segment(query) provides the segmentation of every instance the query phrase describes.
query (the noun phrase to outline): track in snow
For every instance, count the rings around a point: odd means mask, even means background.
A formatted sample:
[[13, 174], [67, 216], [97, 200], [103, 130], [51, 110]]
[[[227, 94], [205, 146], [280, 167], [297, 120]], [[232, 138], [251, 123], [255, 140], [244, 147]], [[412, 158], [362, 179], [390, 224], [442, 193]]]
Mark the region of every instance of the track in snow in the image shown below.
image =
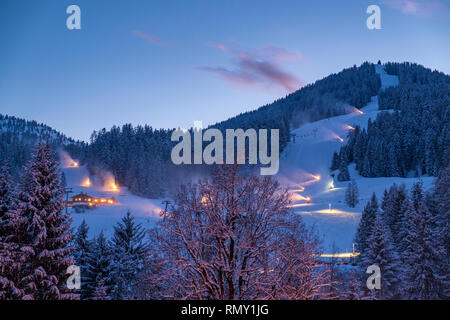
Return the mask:
[[[359, 190], [360, 199], [359, 203], [355, 208], [351, 208], [344, 203], [345, 188], [349, 182], [339, 182], [335, 179], [335, 189], [329, 189], [333, 180], [329, 169], [334, 151], [338, 152], [340, 147], [345, 143], [348, 131], [357, 125], [363, 128], [367, 127], [368, 118], [374, 119], [379, 112], [391, 112], [378, 110], [378, 96], [374, 96], [365, 107], [350, 114], [329, 118], [303, 125], [290, 133], [296, 134], [295, 141], [289, 143], [280, 158], [280, 171], [276, 178], [291, 190], [294, 210], [303, 217], [304, 222], [310, 226], [314, 225], [323, 241], [324, 251], [351, 252], [354, 237], [363, 208], [371, 196], [372, 192], [376, 193], [380, 201], [384, 190], [394, 183], [400, 184], [405, 183], [408, 189], [419, 179], [416, 178], [365, 178], [360, 176], [352, 163], [349, 167], [351, 178], [356, 180]], [[376, 65], [376, 71], [380, 76], [383, 90], [388, 87], [398, 85], [398, 77], [387, 74], [381, 66]], [[431, 187], [434, 177], [422, 177], [425, 188]], [[314, 178], [320, 175], [320, 180]]]

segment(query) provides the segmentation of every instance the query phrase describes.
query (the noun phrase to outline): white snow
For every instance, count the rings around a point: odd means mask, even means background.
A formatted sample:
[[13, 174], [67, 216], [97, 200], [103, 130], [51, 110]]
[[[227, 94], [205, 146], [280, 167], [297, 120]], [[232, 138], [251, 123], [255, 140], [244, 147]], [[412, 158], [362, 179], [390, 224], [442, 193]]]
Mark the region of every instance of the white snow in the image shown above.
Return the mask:
[[[325, 252], [331, 252], [334, 243], [339, 252], [351, 252], [354, 237], [363, 208], [374, 192], [381, 201], [384, 189], [388, 188], [394, 183], [405, 184], [408, 189], [419, 179], [416, 178], [362, 178], [355, 169], [353, 163], [349, 167], [350, 177], [356, 180], [359, 190], [359, 203], [355, 208], [351, 208], [345, 204], [344, 198], [345, 190], [348, 182], [339, 182], [335, 179], [335, 189], [331, 190], [329, 185], [333, 180], [329, 169], [334, 151], [338, 152], [340, 147], [345, 143], [347, 134], [350, 129], [348, 126], [366, 128], [369, 117], [374, 119], [379, 112], [390, 112], [388, 111], [378, 111], [378, 98], [376, 95], [367, 106], [361, 109], [363, 115], [356, 109], [353, 113], [321, 120], [313, 123], [306, 124], [290, 132], [296, 135], [295, 142], [291, 141], [280, 156], [280, 171], [276, 178], [291, 190], [295, 211], [302, 216], [305, 223], [310, 226], [314, 226], [322, 239]], [[398, 78], [387, 74], [381, 66], [376, 65], [376, 71], [380, 76], [382, 83], [382, 89], [398, 84]], [[431, 187], [434, 177], [421, 177], [425, 188]], [[320, 175], [320, 181], [313, 177]], [[310, 204], [305, 200], [310, 196]], [[342, 143], [339, 138], [344, 139]]]
[[[93, 197], [115, 198], [117, 202], [115, 205], [86, 210], [82, 213], [76, 213], [74, 209], [69, 209], [73, 220], [72, 227], [77, 228], [84, 219], [90, 228], [89, 237], [96, 236], [103, 231], [106, 237], [110, 237], [114, 231], [113, 226], [124, 217], [129, 209], [136, 220], [136, 222], [140, 223], [146, 228], [153, 227], [158, 220], [162, 204], [161, 203], [163, 199], [148, 199], [132, 195], [126, 187], [119, 187], [119, 191], [114, 191], [110, 188], [105, 187], [93, 184], [90, 188], [82, 185], [89, 176], [89, 172], [84, 165], [79, 167], [68, 167], [62, 169], [66, 176], [67, 186], [73, 189], [73, 193], [69, 195], [69, 197], [82, 192], [86, 193]], [[90, 181], [95, 181], [94, 177], [90, 177]]]
[[381, 65], [376, 64], [375, 67], [376, 73], [379, 74], [381, 81], [381, 90], [383, 90], [391, 86], [396, 86], [399, 84], [399, 80], [397, 76], [387, 74], [384, 69]]

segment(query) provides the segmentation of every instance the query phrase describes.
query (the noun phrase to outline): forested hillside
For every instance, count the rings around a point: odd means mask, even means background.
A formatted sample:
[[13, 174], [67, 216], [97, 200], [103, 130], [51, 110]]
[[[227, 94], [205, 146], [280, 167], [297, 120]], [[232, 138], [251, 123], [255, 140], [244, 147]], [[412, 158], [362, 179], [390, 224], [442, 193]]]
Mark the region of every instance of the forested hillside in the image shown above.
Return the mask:
[[355, 65], [336, 74], [332, 74], [289, 95], [272, 103], [253, 111], [247, 112], [217, 124], [213, 127], [224, 128], [280, 128], [280, 144], [282, 149], [290, 139], [289, 130], [305, 123], [348, 113], [355, 108], [361, 108], [367, 104], [372, 96], [376, 95], [380, 87], [380, 80], [374, 69], [374, 65], [367, 62], [358, 67]]
[[[131, 191], [139, 195], [150, 197], [160, 197], [175, 184], [190, 175], [210, 169], [205, 167], [195, 166], [189, 166], [189, 170], [185, 170], [182, 166], [175, 167], [170, 160], [171, 147], [175, 144], [170, 141], [171, 130], [156, 130], [148, 126], [137, 126], [125, 125], [121, 128], [115, 127], [108, 131], [104, 129], [92, 135], [91, 142], [85, 159], [91, 170], [95, 171], [98, 167], [111, 170], [120, 184], [129, 186]], [[313, 121], [353, 111], [354, 107], [360, 108], [370, 101], [370, 97], [378, 93], [380, 86], [380, 81], [373, 64], [365, 63], [360, 66], [346, 69], [339, 73], [331, 75], [270, 104], [262, 107], [254, 111], [245, 113], [212, 126], [223, 131], [228, 128], [240, 128], [244, 129], [253, 128], [280, 128], [280, 145], [281, 151], [290, 139], [290, 129], [296, 127], [305, 122]]]
[[335, 154], [331, 169], [337, 169], [340, 164], [354, 162], [359, 173], [365, 177], [384, 177], [399, 176], [404, 177], [412, 174], [416, 176], [426, 174], [435, 176], [439, 173], [439, 169], [447, 165], [450, 158], [450, 76], [437, 71], [433, 71], [417, 64], [405, 63], [386, 63], [385, 68], [387, 73], [399, 76], [399, 86], [389, 88], [379, 93], [379, 101], [380, 109], [384, 110], [393, 109], [393, 112], [384, 112], [379, 114], [375, 121], [369, 121], [367, 130], [358, 128], [349, 134], [348, 144], [341, 148], [339, 155]]
[[46, 125], [37, 123], [36, 121], [29, 121], [6, 115], [0, 114], [0, 163], [7, 162], [11, 169], [11, 171], [14, 175], [21, 171], [22, 167], [29, 159], [34, 147], [39, 140], [48, 140], [54, 149], [58, 148], [62, 146], [70, 153], [79, 157], [83, 151], [85, 144], [67, 137]]

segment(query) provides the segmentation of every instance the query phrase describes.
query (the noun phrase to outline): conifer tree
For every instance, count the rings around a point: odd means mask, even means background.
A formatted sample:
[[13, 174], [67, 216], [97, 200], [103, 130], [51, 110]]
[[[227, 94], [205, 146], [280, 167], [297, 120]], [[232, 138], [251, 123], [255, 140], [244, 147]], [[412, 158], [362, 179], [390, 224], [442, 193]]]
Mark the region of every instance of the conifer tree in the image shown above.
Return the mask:
[[0, 241], [4, 240], [6, 236], [7, 230], [7, 223], [8, 225], [7, 216], [8, 211], [12, 209], [14, 198], [14, 190], [12, 184], [11, 178], [9, 174], [9, 167], [6, 165], [4, 165], [1, 170], [0, 177]]
[[401, 280], [399, 258], [389, 228], [385, 222], [382, 215], [379, 211], [376, 215], [375, 220], [372, 226], [370, 235], [368, 239], [367, 248], [361, 254], [361, 261], [364, 268], [366, 268], [371, 265], [376, 265], [380, 268], [381, 274], [381, 290], [374, 292], [376, 297], [384, 299], [399, 298], [399, 288]]
[[358, 202], [359, 204], [359, 193], [357, 185], [355, 179], [351, 179], [353, 180], [348, 184], [345, 195], [345, 200], [348, 205], [353, 208], [355, 207]]
[[335, 151], [333, 154], [332, 163], [330, 169], [332, 171], [337, 170], [339, 167], [339, 156]]
[[385, 191], [382, 204], [383, 215], [387, 224], [390, 228], [394, 241], [398, 247], [404, 234], [403, 230], [405, 222], [405, 216], [407, 196], [405, 185], [398, 186], [394, 183], [389, 189], [389, 191]]
[[10, 214], [13, 207], [14, 197], [13, 188], [9, 174], [9, 169], [5, 164], [2, 168], [0, 176], [0, 300], [20, 299], [23, 295], [23, 291], [19, 287], [20, 280], [18, 270], [20, 268], [17, 263], [18, 259], [18, 246], [11, 242], [11, 234], [13, 230], [10, 223]]
[[109, 300], [109, 297], [107, 293], [107, 288], [106, 288], [104, 279], [101, 278], [98, 282], [94, 292], [93, 299], [94, 300]]
[[94, 298], [96, 289], [99, 285], [100, 281], [103, 280], [102, 286], [108, 295], [110, 291], [111, 283], [107, 281], [111, 273], [112, 266], [111, 265], [111, 251], [107, 241], [102, 231], [97, 238], [92, 241], [92, 247], [88, 254], [86, 272], [86, 278], [85, 282], [86, 298], [90, 299]]
[[111, 289], [111, 298], [116, 299], [130, 299], [138, 274], [142, 269], [144, 265], [144, 261], [147, 247], [147, 243], [144, 241], [145, 231], [141, 224], [135, 222], [135, 219], [128, 210], [126, 217], [114, 227], [114, 234], [111, 242], [112, 252], [112, 268], [110, 280], [113, 285]]
[[[441, 267], [447, 263], [446, 255], [443, 243], [440, 242], [441, 237], [433, 227], [433, 219], [423, 199], [417, 203], [417, 209], [413, 201], [410, 201], [407, 212], [407, 223], [406, 236], [404, 239], [404, 245], [405, 249], [401, 256], [405, 266], [404, 279], [404, 289], [409, 299], [417, 299], [424, 300], [445, 298], [448, 285], [448, 269], [445, 268], [443, 275]], [[416, 188], [416, 192], [420, 188]]]
[[62, 213], [65, 205], [63, 188], [61, 184], [61, 174], [58, 168], [58, 164], [55, 160], [55, 155], [48, 142], [44, 143], [40, 142], [26, 171], [21, 195], [16, 214], [28, 218], [27, 234], [28, 234], [26, 245], [22, 250], [30, 254], [26, 257], [30, 271], [23, 279], [25, 287], [26, 298], [42, 300], [49, 299], [74, 299], [78, 297], [66, 289], [67, 276], [66, 271], [69, 266], [74, 264], [72, 253], [73, 248], [69, 246], [72, 236], [71, 229], [71, 220], [68, 214]]
[[10, 220], [12, 232], [9, 236], [11, 248], [15, 251], [14, 257], [16, 268], [14, 277], [18, 278], [19, 286], [23, 292], [22, 299], [50, 300], [59, 299], [76, 299], [77, 295], [70, 292], [66, 287], [67, 273], [67, 268], [74, 263], [71, 253], [73, 248], [69, 246], [72, 236], [69, 215], [63, 213], [64, 205], [64, 191], [61, 185], [61, 175], [53, 152], [49, 144], [40, 142], [37, 147], [32, 159], [27, 166], [22, 179], [22, 183], [15, 208], [11, 211]]
[[358, 251], [362, 254], [366, 249], [368, 245], [368, 241], [371, 231], [373, 225], [375, 221], [375, 217], [379, 210], [378, 203], [375, 193], [373, 193], [370, 201], [366, 205], [362, 213], [357, 232], [355, 238], [355, 242], [357, 246]]
[[441, 235], [442, 241], [446, 247], [447, 260], [450, 258], [450, 165], [441, 170], [438, 178], [435, 183], [435, 190], [433, 196], [434, 200], [436, 204], [436, 211], [437, 232]]
[[74, 237], [74, 248], [75, 246], [74, 255], [74, 259], [76, 264], [80, 267], [81, 275], [81, 299], [86, 299], [88, 295], [86, 284], [88, 282], [87, 273], [88, 258], [90, 253], [92, 244], [88, 237], [89, 228], [84, 219], [81, 224], [78, 228], [76, 233]]

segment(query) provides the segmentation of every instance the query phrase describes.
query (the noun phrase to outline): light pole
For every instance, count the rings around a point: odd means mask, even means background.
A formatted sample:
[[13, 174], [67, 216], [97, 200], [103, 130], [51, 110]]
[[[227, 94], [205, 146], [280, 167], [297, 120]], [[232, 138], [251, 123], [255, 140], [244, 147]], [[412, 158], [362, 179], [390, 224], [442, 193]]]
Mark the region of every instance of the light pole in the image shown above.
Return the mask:
[[64, 190], [65, 195], [66, 195], [65, 209], [66, 215], [68, 212], [68, 202], [69, 194], [74, 192], [72, 188], [67, 188], [67, 186]]
[[167, 214], [167, 210], [168, 206], [170, 203], [170, 201], [169, 200], [165, 200], [161, 203], [164, 204], [165, 204], [165, 206], [164, 213]]

